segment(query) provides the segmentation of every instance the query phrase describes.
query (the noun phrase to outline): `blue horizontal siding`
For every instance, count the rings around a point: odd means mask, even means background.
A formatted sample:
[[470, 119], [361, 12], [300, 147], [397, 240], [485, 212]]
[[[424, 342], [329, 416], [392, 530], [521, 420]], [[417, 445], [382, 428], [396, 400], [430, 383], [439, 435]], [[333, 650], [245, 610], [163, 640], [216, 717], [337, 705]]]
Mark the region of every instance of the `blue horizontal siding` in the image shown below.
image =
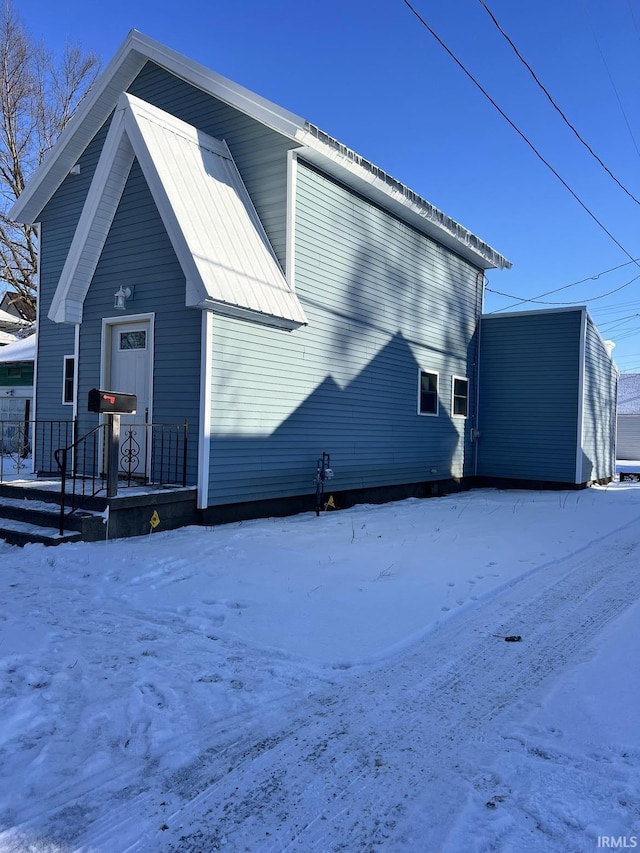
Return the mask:
[[617, 370], [591, 319], [587, 316], [585, 350], [582, 444], [582, 470], [581, 483], [609, 478], [615, 475], [615, 466]]
[[[197, 437], [199, 426], [200, 353], [201, 311], [185, 307], [185, 280], [179, 263], [138, 163], [133, 167], [85, 301], [80, 343], [79, 396], [79, 420], [82, 431], [97, 424], [97, 416], [86, 412], [86, 402], [89, 389], [97, 387], [100, 379], [102, 320], [105, 316], [122, 322], [132, 315], [154, 313], [153, 422], [159, 424], [188, 423], [192, 438], [188, 461], [188, 482], [197, 483]], [[120, 285], [134, 286], [134, 294], [125, 311], [117, 312], [113, 309], [114, 294]]]
[[483, 317], [481, 323], [480, 395], [478, 470], [479, 476], [575, 483], [578, 436], [578, 417], [580, 397], [581, 310], [570, 311], [490, 316]]
[[[309, 320], [309, 326], [288, 334], [223, 318], [214, 319], [210, 504], [312, 493], [317, 458], [330, 451], [335, 474], [332, 486], [336, 490], [426, 481], [469, 473], [468, 421], [451, 417], [451, 375], [472, 378], [478, 271], [403, 223], [313, 169], [299, 163], [297, 177], [295, 248], [295, 287]], [[417, 414], [418, 367], [440, 372], [440, 417], [423, 417]]]

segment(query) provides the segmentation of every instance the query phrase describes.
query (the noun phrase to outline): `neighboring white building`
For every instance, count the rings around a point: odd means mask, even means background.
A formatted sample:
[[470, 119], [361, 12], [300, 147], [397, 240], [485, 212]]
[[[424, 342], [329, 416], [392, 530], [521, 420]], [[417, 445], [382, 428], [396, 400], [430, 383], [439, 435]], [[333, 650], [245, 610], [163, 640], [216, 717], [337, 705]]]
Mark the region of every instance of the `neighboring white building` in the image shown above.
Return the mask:
[[640, 374], [624, 374], [619, 377], [617, 413], [617, 458], [627, 460], [640, 460]]
[[5, 435], [8, 429], [7, 424], [28, 421], [31, 416], [33, 402], [33, 373], [36, 351], [36, 336], [32, 335], [28, 337], [0, 347], [0, 420], [3, 424], [2, 434]]

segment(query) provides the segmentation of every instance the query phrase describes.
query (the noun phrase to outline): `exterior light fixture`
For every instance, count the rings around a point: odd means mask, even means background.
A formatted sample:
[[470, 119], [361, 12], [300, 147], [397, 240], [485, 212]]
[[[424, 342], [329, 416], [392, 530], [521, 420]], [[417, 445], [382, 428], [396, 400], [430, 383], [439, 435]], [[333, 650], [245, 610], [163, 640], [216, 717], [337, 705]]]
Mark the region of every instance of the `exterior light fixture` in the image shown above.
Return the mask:
[[126, 300], [133, 297], [133, 289], [129, 287], [124, 288], [121, 286], [116, 292], [114, 296], [114, 308], [120, 310], [126, 310]]

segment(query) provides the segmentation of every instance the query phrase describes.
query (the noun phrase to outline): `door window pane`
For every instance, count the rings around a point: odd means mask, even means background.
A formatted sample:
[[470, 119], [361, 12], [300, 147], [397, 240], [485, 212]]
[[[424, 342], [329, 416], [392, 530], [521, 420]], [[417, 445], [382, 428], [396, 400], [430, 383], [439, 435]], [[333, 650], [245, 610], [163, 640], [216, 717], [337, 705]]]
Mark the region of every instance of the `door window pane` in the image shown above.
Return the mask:
[[131, 330], [133, 331], [120, 332], [119, 350], [146, 349], [146, 330]]

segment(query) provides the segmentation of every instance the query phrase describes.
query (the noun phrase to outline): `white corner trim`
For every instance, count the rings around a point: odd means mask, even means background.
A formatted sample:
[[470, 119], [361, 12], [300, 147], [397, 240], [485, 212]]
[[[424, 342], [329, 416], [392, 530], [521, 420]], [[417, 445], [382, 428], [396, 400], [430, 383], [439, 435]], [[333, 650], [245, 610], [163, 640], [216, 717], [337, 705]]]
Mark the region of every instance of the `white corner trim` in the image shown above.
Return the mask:
[[581, 310], [580, 338], [579, 345], [579, 364], [578, 387], [578, 399], [576, 447], [576, 462], [575, 483], [579, 485], [582, 481], [582, 462], [584, 435], [584, 420], [585, 378], [586, 343], [587, 323], [587, 310], [585, 306]]
[[208, 505], [208, 495], [210, 460], [211, 422], [211, 411], [212, 391], [211, 387], [212, 373], [213, 315], [208, 311], [202, 311], [201, 338], [200, 395], [198, 447], [198, 456], [197, 467], [198, 471], [197, 488], [197, 509], [205, 509]]
[[76, 419], [78, 415], [78, 388], [79, 366], [80, 333], [80, 324], [76, 324], [74, 330], [74, 366], [73, 389], [73, 418]]
[[[39, 352], [39, 336], [41, 315], [40, 310], [40, 299], [36, 298], [36, 305], [35, 338], [35, 349], [33, 367], [33, 381], [31, 403], [30, 418], [35, 424], [37, 416], [38, 374]], [[40, 292], [41, 272], [41, 262], [42, 230], [39, 222], [35, 226], [37, 243], [36, 256], [36, 281], [39, 293]], [[36, 452], [36, 447], [31, 455], [30, 473], [35, 474], [37, 465]]]
[[286, 266], [285, 275], [291, 289], [295, 291], [295, 246], [297, 183], [297, 173], [298, 167], [296, 150], [290, 149], [287, 153], [287, 194], [286, 217]]

